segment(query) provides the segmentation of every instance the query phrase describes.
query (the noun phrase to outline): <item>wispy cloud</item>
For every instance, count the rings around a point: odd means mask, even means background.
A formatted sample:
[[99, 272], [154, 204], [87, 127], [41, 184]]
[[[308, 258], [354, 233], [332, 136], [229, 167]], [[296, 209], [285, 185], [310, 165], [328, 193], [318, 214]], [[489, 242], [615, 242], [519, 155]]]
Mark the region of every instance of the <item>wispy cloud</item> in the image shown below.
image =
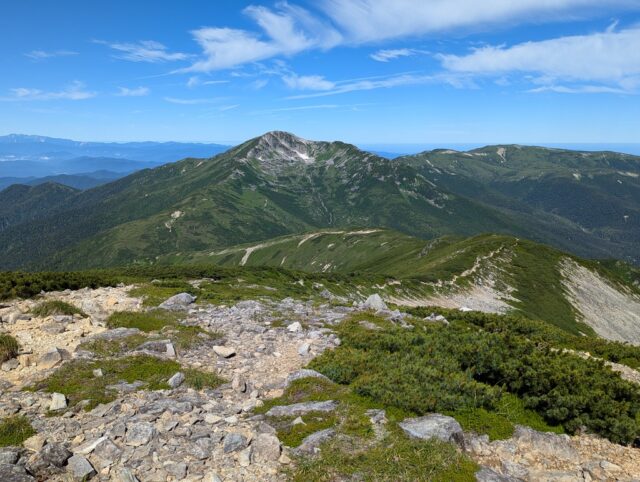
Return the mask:
[[85, 100], [96, 96], [96, 92], [87, 91], [84, 84], [79, 81], [74, 81], [65, 89], [58, 91], [44, 91], [39, 89], [27, 88], [23, 87], [10, 89], [10, 95], [5, 97], [0, 97], [0, 101], [34, 101], [57, 100]]
[[187, 87], [192, 88], [199, 86], [208, 85], [214, 85], [225, 84], [231, 82], [228, 80], [204, 80], [198, 76], [191, 76], [186, 83]]
[[526, 90], [530, 93], [538, 93], [551, 92], [569, 94], [600, 94], [604, 93], [619, 94], [627, 94], [630, 92], [623, 89], [603, 86], [587, 85], [573, 87], [561, 85], [549, 85]]
[[235, 109], [239, 107], [241, 105], [239, 104], [232, 104], [234, 105], [229, 105], [221, 106], [218, 110], [221, 112], [223, 112]]
[[330, 48], [341, 43], [341, 35], [327, 23], [313, 16], [303, 8], [282, 2], [273, 10], [263, 6], [249, 6], [242, 11], [255, 22], [262, 32], [258, 32], [222, 27], [207, 27], [195, 30], [192, 33], [196, 42], [200, 45], [203, 51], [203, 57], [191, 66], [181, 71], [190, 72], [207, 72], [222, 69], [230, 68], [250, 62], [254, 62], [282, 55], [289, 56], [313, 48]]
[[194, 98], [188, 99], [182, 98], [168, 97], [164, 97], [165, 101], [170, 103], [182, 105], [191, 105], [210, 104], [219, 102], [222, 100], [219, 98]]
[[58, 57], [71, 56], [78, 55], [78, 52], [67, 50], [43, 51], [45, 50], [34, 50], [24, 54], [26, 56], [34, 60], [42, 60], [50, 58]]
[[[640, 43], [640, 26], [616, 32], [610, 29], [600, 33], [562, 37], [542, 41], [521, 43], [510, 47], [500, 46], [488, 46], [476, 49], [468, 55], [439, 55], [442, 65], [451, 72], [476, 75], [501, 76], [507, 73], [534, 74], [542, 76], [536, 79], [536, 83], [544, 85], [531, 91], [536, 92], [547, 90], [570, 93], [615, 93], [623, 91], [632, 91], [640, 86], [640, 51], [637, 47]], [[565, 84], [569, 82], [590, 84], [579, 86], [557, 88], [556, 84]], [[597, 82], [603, 85], [590, 85]]]
[[425, 1], [405, 0], [325, 0], [319, 4], [321, 9], [338, 25], [344, 38], [350, 43], [364, 43], [404, 37], [412, 37], [455, 29], [481, 27], [507, 22], [514, 23], [553, 21], [566, 17], [576, 17], [583, 13], [597, 9], [608, 11], [612, 8], [619, 6], [634, 8], [640, 7], [637, 1], [631, 0], [564, 0], [434, 0]]
[[113, 43], [100, 40], [96, 40], [93, 42], [105, 45], [118, 52], [115, 56], [120, 59], [136, 62], [158, 63], [163, 62], [185, 60], [189, 58], [187, 54], [179, 52], [170, 52], [165, 45], [159, 42], [150, 40], [146, 40], [135, 42], [120, 43], [116, 42]]
[[335, 88], [335, 83], [330, 81], [319, 75], [299, 76], [294, 74], [282, 76], [283, 81], [289, 88], [301, 90], [329, 90]]
[[114, 95], [125, 97], [135, 97], [146, 96], [150, 93], [150, 89], [147, 87], [141, 87], [143, 86], [135, 88], [119, 87], [118, 92]]
[[383, 49], [376, 52], [370, 55], [371, 59], [381, 62], [387, 62], [394, 59], [401, 57], [405, 57], [414, 55], [417, 52], [413, 49], [403, 48], [401, 49]]

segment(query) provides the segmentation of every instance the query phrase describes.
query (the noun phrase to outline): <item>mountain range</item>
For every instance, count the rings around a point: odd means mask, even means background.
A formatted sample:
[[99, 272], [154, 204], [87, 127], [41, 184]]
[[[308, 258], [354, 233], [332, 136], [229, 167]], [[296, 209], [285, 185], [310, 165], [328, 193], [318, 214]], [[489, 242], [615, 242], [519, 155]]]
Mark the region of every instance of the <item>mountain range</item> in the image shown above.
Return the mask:
[[466, 152], [439, 150], [388, 160], [341, 142], [318, 142], [305, 140], [285, 132], [271, 132], [209, 158], [192, 158], [140, 171], [90, 190], [61, 189], [59, 185], [48, 183], [37, 187], [4, 190], [1, 195], [0, 227], [0, 267], [4, 269], [74, 269], [154, 262], [171, 254], [223, 249], [237, 244], [259, 242], [280, 236], [328, 228], [388, 228], [422, 239], [433, 239], [448, 235], [471, 236], [486, 232], [510, 235], [546, 243], [573, 254], [594, 258], [619, 258], [636, 264], [640, 258], [640, 157], [614, 153], [594, 153], [519, 146], [493, 146]]

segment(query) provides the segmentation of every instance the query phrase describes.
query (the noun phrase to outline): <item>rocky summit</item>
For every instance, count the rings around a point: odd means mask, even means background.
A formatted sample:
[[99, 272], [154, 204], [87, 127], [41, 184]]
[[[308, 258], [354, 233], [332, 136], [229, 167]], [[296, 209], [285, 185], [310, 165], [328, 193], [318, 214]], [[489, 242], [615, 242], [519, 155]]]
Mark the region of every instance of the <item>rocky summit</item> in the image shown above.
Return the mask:
[[[0, 447], [0, 472], [3, 482], [44, 480], [191, 481], [258, 481], [307, 480], [305, 475], [332, 443], [348, 451], [383, 450], [404, 432], [409, 443], [444, 444], [464, 470], [480, 481], [559, 480], [637, 480], [640, 476], [640, 450], [589, 433], [554, 434], [516, 424], [512, 434], [495, 439], [446, 414], [433, 413], [420, 417], [360, 405], [331, 379], [346, 380], [333, 369], [323, 374], [305, 367], [343, 347], [339, 326], [354, 319], [365, 333], [382, 333], [390, 323], [407, 332], [423, 329], [414, 316], [389, 309], [377, 293], [358, 303], [323, 302], [272, 296], [215, 305], [185, 293], [156, 300], [166, 309], [150, 307], [148, 295], [136, 297], [136, 286], [126, 286], [48, 293], [37, 300], [13, 300], [1, 305], [2, 332], [15, 338], [21, 346], [14, 363], [4, 362], [1, 373], [0, 419], [20, 421], [24, 441]], [[151, 356], [136, 359], [150, 370], [172, 364], [152, 383], [147, 372], [116, 372], [112, 361], [125, 365], [130, 356]], [[75, 315], [42, 314], [43, 307], [62, 303], [79, 308]], [[444, 330], [451, 329], [445, 315], [431, 316], [424, 325]], [[136, 326], [115, 326], [126, 312]], [[99, 391], [87, 392], [75, 384], [99, 386]], [[165, 327], [146, 325], [161, 315]], [[197, 341], [185, 337], [185, 333], [197, 333]], [[213, 383], [206, 382], [208, 376], [216, 376]], [[361, 480], [355, 475], [344, 480]]]

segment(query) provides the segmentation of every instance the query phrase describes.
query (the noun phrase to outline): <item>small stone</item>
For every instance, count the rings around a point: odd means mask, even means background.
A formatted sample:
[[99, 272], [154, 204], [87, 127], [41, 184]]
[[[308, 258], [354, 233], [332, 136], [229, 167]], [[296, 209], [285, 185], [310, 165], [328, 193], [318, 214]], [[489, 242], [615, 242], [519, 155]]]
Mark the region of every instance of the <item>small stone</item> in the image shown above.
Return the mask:
[[300, 332], [302, 331], [302, 327], [301, 323], [296, 321], [296, 322], [292, 323], [286, 327], [289, 332], [295, 333]]
[[332, 428], [328, 428], [314, 433], [304, 438], [302, 442], [296, 450], [300, 452], [304, 452], [311, 453], [315, 452], [318, 447], [323, 443], [336, 435], [336, 431]]
[[93, 440], [86, 442], [73, 450], [77, 454], [81, 454], [85, 455], [90, 453], [100, 444], [104, 441], [108, 439], [108, 437], [104, 436]]
[[411, 437], [426, 440], [434, 438], [447, 442], [453, 442], [464, 448], [464, 437], [462, 428], [458, 422], [453, 418], [439, 414], [431, 414], [423, 417], [413, 418], [409, 418], [399, 423], [400, 428]]
[[63, 409], [67, 407], [67, 401], [65, 395], [60, 393], [53, 393], [51, 399], [49, 410], [54, 411]]
[[224, 453], [228, 453], [237, 451], [246, 447], [248, 443], [247, 439], [244, 435], [237, 433], [233, 432], [227, 434], [224, 439], [224, 443], [223, 448]]
[[335, 411], [338, 405], [336, 401], [328, 400], [330, 401], [312, 402], [306, 402], [283, 406], [273, 406], [266, 414], [267, 416], [280, 417], [284, 417], [304, 415], [311, 412], [330, 412]]
[[176, 389], [177, 388], [184, 382], [185, 378], [184, 374], [181, 372], [177, 372], [169, 379], [167, 383], [172, 389]]
[[233, 378], [232, 383], [232, 388], [237, 392], [242, 393], [246, 392], [247, 388], [247, 386], [246, 382], [242, 379], [237, 376]]
[[219, 475], [216, 473], [211, 472], [207, 474], [206, 474], [202, 480], [202, 482], [223, 482]]
[[169, 298], [159, 305], [159, 308], [164, 309], [175, 311], [185, 310], [197, 299], [189, 293], [181, 293], [176, 295]]
[[293, 382], [300, 379], [312, 377], [317, 378], [328, 381], [330, 380], [324, 375], [314, 370], [308, 369], [300, 369], [295, 372], [288, 375], [285, 382], [285, 386], [287, 387]]
[[116, 481], [119, 482], [139, 482], [139, 479], [132, 473], [130, 469], [122, 467], [118, 472]]
[[74, 479], [83, 481], [87, 480], [97, 473], [91, 464], [86, 458], [81, 455], [76, 454], [68, 459], [68, 469], [71, 473]]
[[248, 467], [251, 463], [251, 459], [252, 447], [250, 446], [242, 450], [238, 455], [238, 462], [241, 467]]
[[9, 447], [0, 448], [0, 464], [15, 464], [18, 460], [20, 455], [17, 448]]
[[210, 414], [205, 415], [204, 420], [207, 424], [214, 424], [218, 423], [223, 419], [219, 416], [214, 414]]
[[93, 376], [97, 378], [102, 377], [103, 377], [103, 373], [102, 369], [98, 368], [93, 370]]
[[292, 421], [292, 425], [298, 425], [305, 424], [305, 423], [301, 417], [298, 417]]
[[0, 464], [0, 480], [3, 482], [33, 482], [37, 479], [29, 475], [28, 475], [24, 467], [18, 465], [8, 464]]
[[229, 358], [235, 355], [236, 353], [235, 349], [230, 347], [224, 346], [213, 346], [213, 351], [219, 356], [225, 358]]
[[176, 356], [176, 352], [173, 343], [170, 342], [165, 345], [166, 349], [166, 355], [170, 358], [175, 358]]

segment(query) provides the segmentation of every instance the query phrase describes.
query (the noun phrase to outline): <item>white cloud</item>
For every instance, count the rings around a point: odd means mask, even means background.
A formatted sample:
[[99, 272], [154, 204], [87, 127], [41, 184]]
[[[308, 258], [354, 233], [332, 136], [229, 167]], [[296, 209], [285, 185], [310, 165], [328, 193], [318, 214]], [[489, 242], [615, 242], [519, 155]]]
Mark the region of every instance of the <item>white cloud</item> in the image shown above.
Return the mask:
[[189, 67], [180, 71], [187, 72], [206, 72], [233, 67], [282, 55], [288, 56], [313, 48], [330, 48], [340, 43], [341, 37], [335, 29], [311, 15], [304, 9], [284, 3], [278, 3], [276, 11], [262, 6], [249, 6], [243, 12], [257, 23], [262, 31], [261, 35], [251, 31], [220, 27], [205, 27], [192, 32], [194, 38], [203, 50], [204, 57]]
[[530, 89], [526, 92], [533, 93], [537, 93], [550, 92], [572, 94], [596, 94], [605, 93], [624, 94], [629, 92], [622, 89], [604, 86], [584, 85], [585, 86], [572, 87], [560, 85], [549, 85]]
[[412, 49], [403, 48], [401, 49], [386, 49], [380, 50], [370, 55], [371, 59], [381, 62], [387, 62], [394, 59], [401, 57], [411, 56], [415, 54], [415, 51]]
[[[452, 72], [479, 75], [500, 75], [513, 72], [537, 74], [543, 76], [533, 80], [548, 91], [550, 86], [557, 92], [572, 90], [576, 91], [607, 92], [631, 90], [640, 85], [640, 26], [618, 32], [610, 30], [600, 33], [586, 35], [570, 36], [535, 42], [527, 42], [509, 47], [499, 46], [488, 46], [476, 49], [468, 55], [440, 55], [439, 57], [444, 67]], [[555, 87], [556, 82], [602, 83], [602, 86]]]
[[96, 93], [85, 90], [85, 86], [82, 82], [74, 81], [66, 88], [60, 91], [44, 91], [39, 89], [27, 88], [22, 87], [10, 89], [11, 95], [7, 97], [1, 97], [0, 101], [33, 101], [56, 100], [83, 100], [95, 97]]
[[119, 91], [114, 95], [118, 96], [129, 97], [134, 97], [145, 96], [150, 93], [150, 89], [146, 87], [129, 88], [125, 87], [119, 87]]
[[214, 98], [199, 98], [187, 99], [171, 97], [164, 97], [164, 100], [170, 103], [182, 105], [192, 105], [207, 104], [216, 103], [220, 101], [220, 99]]
[[187, 54], [178, 52], [169, 52], [166, 46], [158, 42], [150, 40], [146, 40], [137, 42], [125, 43], [111, 43], [99, 40], [93, 42], [107, 45], [118, 52], [117, 58], [137, 62], [159, 63], [160, 62], [186, 60], [189, 56]]
[[24, 54], [26, 56], [34, 60], [42, 60], [50, 58], [67, 56], [71, 56], [78, 55], [78, 52], [66, 50], [47, 51], [39, 50], [34, 50]]
[[348, 42], [356, 44], [402, 37], [415, 36], [461, 28], [475, 28], [507, 22], [535, 22], [545, 20], [556, 20], [562, 16], [575, 17], [590, 10], [597, 9], [608, 11], [614, 7], [620, 6], [634, 8], [640, 7], [638, 0], [564, 0], [417, 0], [324, 0], [320, 5], [325, 12], [341, 29]]
[[300, 76], [294, 74], [282, 76], [282, 79], [289, 88], [301, 90], [329, 90], [335, 88], [335, 83], [325, 79], [324, 77], [318, 75]]
[[228, 80], [204, 80], [197, 76], [191, 76], [186, 83], [187, 87], [192, 88], [203, 85], [212, 85], [225, 84], [231, 82]]

